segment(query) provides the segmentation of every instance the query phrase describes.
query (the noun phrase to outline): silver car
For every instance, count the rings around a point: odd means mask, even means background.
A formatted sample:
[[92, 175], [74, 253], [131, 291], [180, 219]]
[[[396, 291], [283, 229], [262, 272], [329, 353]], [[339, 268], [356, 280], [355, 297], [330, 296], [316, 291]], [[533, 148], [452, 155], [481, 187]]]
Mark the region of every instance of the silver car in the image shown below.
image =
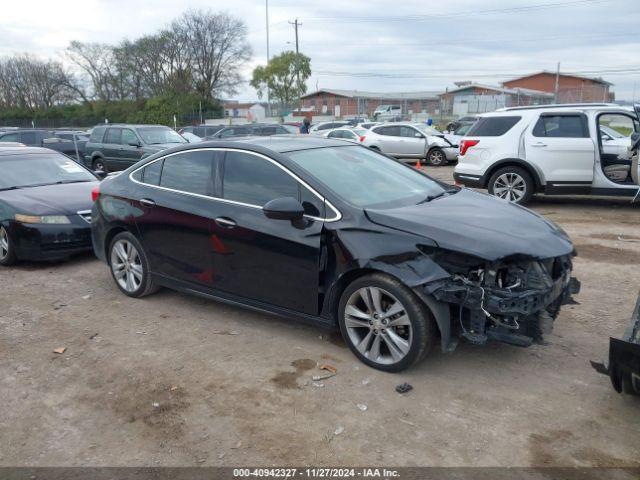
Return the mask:
[[458, 151], [457, 146], [448, 141], [441, 132], [432, 127], [418, 123], [388, 123], [372, 127], [366, 134], [363, 145], [398, 158], [410, 158], [423, 159], [432, 165], [439, 166], [457, 160]]

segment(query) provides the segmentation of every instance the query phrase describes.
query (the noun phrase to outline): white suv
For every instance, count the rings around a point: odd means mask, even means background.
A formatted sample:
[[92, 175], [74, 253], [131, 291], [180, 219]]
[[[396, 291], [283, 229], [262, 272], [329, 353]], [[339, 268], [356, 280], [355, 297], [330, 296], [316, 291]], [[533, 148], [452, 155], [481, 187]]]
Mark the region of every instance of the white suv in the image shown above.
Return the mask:
[[[534, 193], [550, 194], [623, 196], [638, 197], [638, 156], [631, 157], [628, 149], [621, 145], [631, 146], [630, 134], [639, 131], [638, 115], [630, 109], [612, 104], [568, 104], [509, 108], [482, 115], [461, 141], [458, 162], [454, 172], [455, 183], [471, 187], [486, 188], [491, 194], [516, 203], [526, 203]], [[611, 128], [628, 140], [615, 139], [605, 133]], [[617, 145], [609, 145], [614, 140]]]

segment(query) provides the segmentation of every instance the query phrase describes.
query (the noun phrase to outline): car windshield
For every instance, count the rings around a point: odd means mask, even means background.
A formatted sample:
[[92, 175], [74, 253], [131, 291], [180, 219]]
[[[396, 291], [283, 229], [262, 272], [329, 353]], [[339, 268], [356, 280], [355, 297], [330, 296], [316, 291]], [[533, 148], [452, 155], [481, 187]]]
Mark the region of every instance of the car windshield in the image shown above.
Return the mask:
[[346, 202], [359, 208], [386, 209], [422, 203], [445, 193], [446, 189], [440, 184], [409, 167], [385, 156], [360, 146], [351, 146], [347, 147], [329, 147], [296, 151], [288, 153], [289, 158], [309, 173]]
[[416, 124], [415, 127], [417, 128], [427, 135], [442, 135], [442, 133], [436, 129], [432, 127], [425, 124]]
[[64, 155], [54, 154], [40, 154], [15, 155], [0, 157], [0, 169], [3, 173], [0, 177], [0, 190], [63, 183], [89, 182], [97, 180], [94, 176], [75, 162]]
[[187, 143], [187, 141], [176, 132], [168, 127], [145, 127], [136, 129], [146, 144], [155, 144], [178, 143]]

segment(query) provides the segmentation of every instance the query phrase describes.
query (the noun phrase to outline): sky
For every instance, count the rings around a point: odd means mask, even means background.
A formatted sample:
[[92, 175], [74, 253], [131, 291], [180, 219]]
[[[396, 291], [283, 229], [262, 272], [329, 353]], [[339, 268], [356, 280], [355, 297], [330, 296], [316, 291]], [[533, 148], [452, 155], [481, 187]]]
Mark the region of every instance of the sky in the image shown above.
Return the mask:
[[[472, 81], [494, 85], [510, 78], [543, 70], [555, 70], [559, 61], [563, 72], [602, 77], [612, 83], [617, 100], [640, 100], [640, 0], [453, 0], [441, 1], [417, 0], [386, 1], [378, 0], [268, 0], [270, 56], [295, 48], [294, 27], [288, 23], [297, 18], [302, 24], [299, 28], [300, 51], [311, 58], [312, 75], [307, 83], [308, 91], [325, 88], [391, 92], [406, 91], [443, 91], [457, 81]], [[257, 94], [248, 84], [252, 68], [267, 61], [266, 0], [55, 0], [24, 0], [4, 4], [0, 18], [0, 56], [27, 52], [42, 58], [53, 58], [65, 62], [64, 50], [72, 40], [113, 43], [158, 31], [187, 9], [208, 9], [226, 12], [242, 19], [246, 24], [253, 57], [242, 73], [246, 81], [233, 98], [245, 101], [257, 100]]]

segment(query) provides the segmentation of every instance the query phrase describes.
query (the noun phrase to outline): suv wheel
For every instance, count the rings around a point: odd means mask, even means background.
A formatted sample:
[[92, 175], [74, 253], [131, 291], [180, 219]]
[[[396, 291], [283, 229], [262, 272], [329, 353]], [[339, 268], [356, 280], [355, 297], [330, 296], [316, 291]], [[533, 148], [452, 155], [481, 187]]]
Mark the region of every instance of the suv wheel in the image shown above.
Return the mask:
[[97, 157], [99, 158], [94, 159], [92, 164], [93, 168], [93, 170], [97, 171], [101, 171], [106, 173], [108, 172], [105, 161], [101, 157]]
[[534, 183], [530, 174], [522, 168], [514, 166], [509, 166], [497, 170], [490, 178], [488, 184], [488, 190], [490, 194], [517, 204], [524, 204], [528, 202], [534, 193]]
[[418, 299], [412, 291], [396, 279], [383, 274], [372, 274], [359, 278], [347, 287], [341, 296], [338, 319], [342, 335], [352, 352], [364, 363], [376, 369], [391, 372], [399, 372], [413, 365], [430, 352], [435, 338], [433, 319], [425, 305]]
[[446, 156], [442, 149], [436, 147], [429, 150], [427, 156], [427, 160], [431, 165], [436, 166], [441, 166], [446, 164], [447, 162]]

